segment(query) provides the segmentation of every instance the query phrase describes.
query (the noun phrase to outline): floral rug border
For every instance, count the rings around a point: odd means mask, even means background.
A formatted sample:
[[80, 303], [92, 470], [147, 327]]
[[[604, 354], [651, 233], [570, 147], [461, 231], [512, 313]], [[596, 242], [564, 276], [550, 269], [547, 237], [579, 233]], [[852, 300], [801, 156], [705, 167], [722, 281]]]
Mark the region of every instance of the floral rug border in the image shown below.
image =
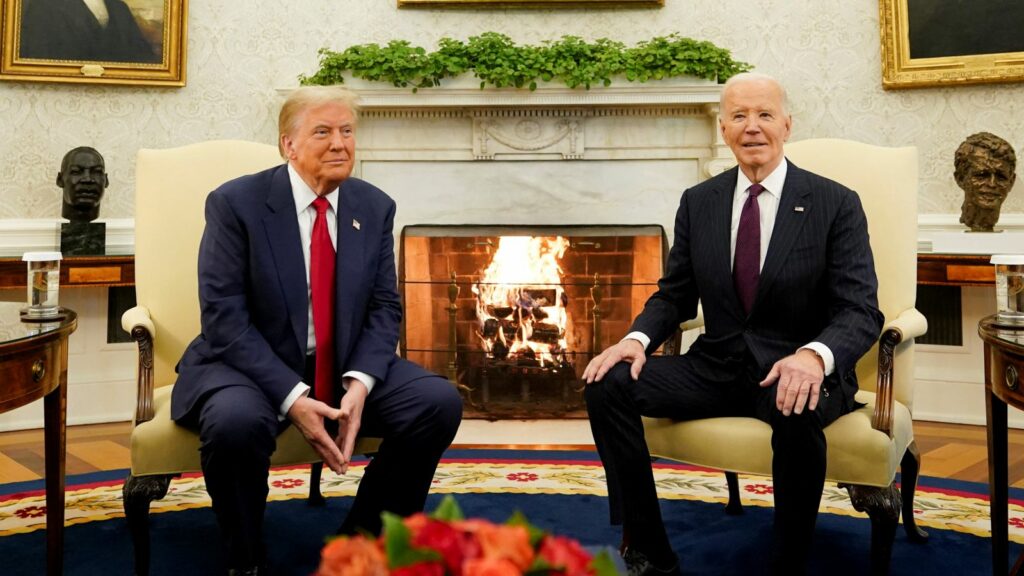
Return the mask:
[[[607, 496], [604, 472], [599, 463], [579, 462], [452, 461], [444, 460], [434, 476], [432, 493], [509, 493]], [[915, 497], [915, 516], [922, 527], [962, 532], [984, 537], [990, 537], [989, 503], [986, 499], [920, 486]], [[721, 473], [667, 464], [655, 464], [655, 477], [660, 497], [666, 499], [725, 503], [728, 497], [726, 483]], [[80, 489], [70, 486], [66, 496], [65, 515], [67, 526], [123, 517], [121, 481], [92, 484]], [[41, 491], [0, 496], [0, 537], [45, 529], [45, 496]], [[151, 504], [151, 513], [162, 513], [210, 506], [202, 476], [191, 475], [173, 480], [167, 497]], [[309, 466], [271, 470], [269, 500], [301, 499], [308, 493]], [[772, 507], [772, 481], [768, 477], [739, 475], [744, 505]], [[346, 476], [336, 476], [325, 469], [320, 488], [325, 496], [353, 496], [363, 472], [362, 466], [353, 466]], [[830, 483], [825, 486], [821, 507], [822, 512], [861, 518], [866, 516], [853, 509], [846, 491]], [[1012, 542], [1024, 543], [1024, 507], [1011, 503], [1009, 510], [1009, 537]]]

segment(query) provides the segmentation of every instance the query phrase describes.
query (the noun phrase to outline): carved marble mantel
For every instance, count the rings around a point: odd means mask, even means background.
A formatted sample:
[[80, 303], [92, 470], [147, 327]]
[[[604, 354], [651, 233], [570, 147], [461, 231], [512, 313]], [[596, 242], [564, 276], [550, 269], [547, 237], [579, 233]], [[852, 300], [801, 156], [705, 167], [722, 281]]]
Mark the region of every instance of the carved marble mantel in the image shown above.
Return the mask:
[[[481, 89], [474, 78], [459, 78], [441, 87], [416, 91], [406, 88], [381, 87], [380, 83], [350, 81], [348, 85], [361, 94], [363, 107], [359, 147], [361, 160], [392, 159], [401, 154], [410, 159], [442, 156], [445, 160], [514, 161], [638, 159], [659, 158], [687, 158], [699, 161], [703, 178], [717, 173], [735, 162], [716, 129], [720, 84], [691, 77], [635, 84], [622, 80], [610, 86], [583, 90], [551, 85], [539, 87], [536, 91], [508, 89]], [[402, 124], [413, 133], [430, 124], [444, 124], [443, 137], [409, 147], [415, 141], [402, 134]], [[676, 130], [684, 137], [674, 142], [655, 137], [645, 138], [645, 131]], [[620, 136], [627, 141], [614, 143]]]
[[469, 78], [439, 87], [417, 91], [364, 82], [347, 83], [362, 96], [355, 174], [382, 188], [398, 202], [394, 233], [411, 224], [584, 224], [661, 224], [670, 236], [681, 191], [735, 163], [716, 127], [720, 84], [689, 78], [643, 83], [622, 82], [589, 90], [542, 86], [535, 91], [508, 89], [480, 89], [477, 81]]

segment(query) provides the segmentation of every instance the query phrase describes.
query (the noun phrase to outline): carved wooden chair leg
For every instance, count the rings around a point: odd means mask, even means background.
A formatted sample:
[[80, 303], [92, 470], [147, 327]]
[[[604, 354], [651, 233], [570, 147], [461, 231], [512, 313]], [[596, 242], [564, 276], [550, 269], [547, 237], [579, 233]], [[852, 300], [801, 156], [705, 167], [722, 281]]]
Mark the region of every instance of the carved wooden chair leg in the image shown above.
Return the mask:
[[150, 556], [149, 508], [152, 501], [161, 499], [166, 496], [173, 475], [150, 476], [138, 477], [129, 475], [123, 486], [123, 503], [125, 515], [132, 538], [134, 550], [134, 575], [139, 576], [145, 576], [149, 575]]
[[738, 481], [738, 475], [734, 472], [725, 471], [725, 475], [728, 487], [729, 499], [726, 509], [726, 513], [730, 515], [740, 515], [744, 512], [739, 492]]
[[914, 500], [919, 474], [921, 457], [916, 444], [913, 440], [902, 457], [901, 465], [901, 484], [903, 525], [909, 540], [916, 543], [923, 543], [927, 541], [928, 534], [917, 526], [914, 511]]
[[853, 506], [856, 510], [867, 513], [871, 521], [872, 530], [871, 551], [871, 575], [876, 576], [885, 576], [889, 574], [893, 544], [902, 504], [901, 495], [894, 483], [884, 488], [855, 485], [844, 485], [850, 495]]
[[311, 463], [310, 478], [309, 493], [307, 502], [309, 506], [318, 507], [325, 506], [326, 502], [320, 490], [320, 483], [323, 466], [322, 462]]

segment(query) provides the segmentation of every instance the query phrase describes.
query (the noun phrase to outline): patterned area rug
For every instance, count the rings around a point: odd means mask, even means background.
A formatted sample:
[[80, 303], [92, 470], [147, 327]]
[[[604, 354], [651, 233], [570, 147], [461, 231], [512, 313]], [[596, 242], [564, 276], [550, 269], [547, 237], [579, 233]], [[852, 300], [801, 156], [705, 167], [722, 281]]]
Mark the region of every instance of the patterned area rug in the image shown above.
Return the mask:
[[[513, 511], [493, 499], [500, 494], [512, 506], [523, 508], [531, 518], [538, 516], [543, 527], [576, 537], [591, 545], [614, 545], [617, 532], [607, 526], [605, 475], [593, 452], [452, 451], [435, 474], [433, 495], [453, 494], [470, 501], [467, 512], [501, 520]], [[676, 549], [694, 546], [693, 541], [707, 536], [700, 529], [725, 522], [721, 507], [728, 497], [723, 474], [687, 466], [660, 462], [655, 464], [655, 478]], [[957, 542], [978, 542], [976, 562], [968, 563], [987, 570], [989, 525], [988, 504], [983, 485], [923, 479], [914, 504], [918, 524], [933, 534], [932, 542], [924, 546], [930, 555], [941, 550], [935, 536], [944, 532], [980, 537]], [[68, 479], [66, 511], [69, 549], [89, 525], [123, 517], [121, 490], [124, 473], [106, 473], [107, 478]], [[42, 556], [42, 536], [45, 526], [45, 501], [41, 485], [34, 487], [27, 485], [7, 485], [7, 494], [0, 494], [0, 537], [0, 553], [9, 558], [17, 535], [38, 533], [32, 542], [39, 545], [38, 556]], [[771, 478], [740, 475], [740, 487], [747, 513], [736, 529], [751, 525], [744, 537], [763, 539], [770, 532]], [[155, 543], [162, 515], [210, 507], [202, 476], [176, 478], [167, 497], [152, 504]], [[864, 515], [852, 509], [846, 490], [826, 484], [816, 540], [822, 540], [821, 532], [839, 530], [824, 522], [825, 517], [856, 519], [858, 547], [867, 548], [870, 530]], [[337, 511], [332, 512], [333, 524], [311, 538], [317, 542], [339, 522], [362, 475], [362, 466], [354, 466], [346, 477], [325, 472], [320, 487]], [[272, 503], [301, 503], [308, 491], [309, 467], [272, 470], [270, 481]], [[1024, 506], [1016, 500], [1010, 506], [1010, 539], [1024, 544]], [[705, 522], [678, 505], [686, 503], [716, 503], [698, 508], [711, 519]], [[124, 549], [113, 573], [130, 566], [130, 542], [117, 543]], [[213, 515], [207, 510], [186, 525], [201, 521], [210, 534], [215, 534]], [[108, 523], [122, 539], [128, 540], [122, 521]], [[901, 547], [917, 548], [905, 540], [901, 530], [894, 549], [897, 556]], [[68, 574], [102, 573], [76, 570], [76, 563], [69, 557]], [[689, 519], [689, 523], [673, 529], [676, 513]], [[277, 504], [268, 508], [268, 524], [272, 524]], [[551, 508], [562, 503], [572, 503], [560, 513]], [[583, 526], [573, 522], [584, 514], [589, 518]], [[575, 512], [571, 507], [585, 504], [585, 512]], [[575, 496], [586, 499], [545, 498]], [[40, 565], [23, 573], [36, 573]], [[527, 502], [543, 503], [537, 508]]]

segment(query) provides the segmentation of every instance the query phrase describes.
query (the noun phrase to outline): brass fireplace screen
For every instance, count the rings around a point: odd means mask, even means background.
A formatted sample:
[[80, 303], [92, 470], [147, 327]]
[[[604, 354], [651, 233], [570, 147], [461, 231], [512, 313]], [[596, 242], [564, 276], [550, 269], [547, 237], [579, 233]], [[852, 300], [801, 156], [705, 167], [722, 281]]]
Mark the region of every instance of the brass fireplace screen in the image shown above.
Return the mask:
[[402, 355], [458, 383], [465, 402], [465, 416], [494, 419], [585, 417], [580, 376], [593, 355], [624, 336], [633, 318], [656, 288], [668, 249], [661, 226], [421, 226], [409, 226], [402, 230], [399, 271], [405, 314], [401, 342]]

